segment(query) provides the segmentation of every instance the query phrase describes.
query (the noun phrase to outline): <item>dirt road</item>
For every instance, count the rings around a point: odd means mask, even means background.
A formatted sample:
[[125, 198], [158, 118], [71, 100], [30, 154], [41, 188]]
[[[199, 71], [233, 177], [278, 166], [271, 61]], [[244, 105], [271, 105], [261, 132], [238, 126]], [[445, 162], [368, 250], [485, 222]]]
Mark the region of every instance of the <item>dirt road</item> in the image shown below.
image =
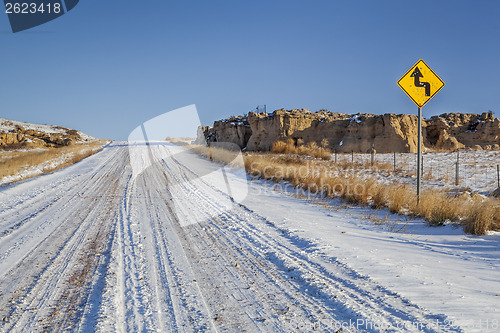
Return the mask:
[[[311, 255], [307, 240], [298, 238], [281, 229], [259, 212], [233, 201], [230, 197], [199, 177], [193, 164], [211, 163], [193, 155], [183, 156], [174, 154], [181, 148], [165, 144], [137, 147], [134, 159], [154, 155], [159, 162], [146, 166], [140, 174], [133, 175], [127, 145], [116, 143], [105, 147], [103, 151], [63, 170], [0, 190], [0, 301], [1, 331], [25, 332], [38, 330], [131, 332], [136, 331], [180, 332], [329, 331], [381, 331], [388, 327], [393, 331], [419, 331], [410, 324], [416, 322], [426, 325], [426, 331], [454, 331], [433, 325], [445, 321], [445, 316], [434, 315], [352, 270], [341, 262]], [[347, 322], [377, 322], [381, 327], [345, 326]]]

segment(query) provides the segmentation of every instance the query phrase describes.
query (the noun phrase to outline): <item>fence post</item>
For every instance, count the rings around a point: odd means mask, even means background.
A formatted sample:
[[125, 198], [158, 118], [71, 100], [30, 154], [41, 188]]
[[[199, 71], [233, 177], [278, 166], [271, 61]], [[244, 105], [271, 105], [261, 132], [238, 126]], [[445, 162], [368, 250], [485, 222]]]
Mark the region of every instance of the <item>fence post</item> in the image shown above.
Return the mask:
[[396, 152], [394, 152], [394, 172], [396, 172]]
[[455, 185], [458, 186], [459, 184], [459, 153], [457, 150], [457, 154], [456, 169]]
[[338, 150], [334, 149], [335, 159], [335, 164], [337, 164], [337, 151]]
[[497, 164], [497, 183], [499, 189], [500, 187], [500, 165]]
[[375, 152], [374, 147], [372, 147], [371, 154], [371, 164], [372, 168], [374, 164], [374, 160]]
[[421, 177], [425, 176], [424, 175], [424, 157], [422, 154], [421, 159]]
[[352, 165], [354, 165], [354, 155], [353, 150], [351, 154], [352, 156]]

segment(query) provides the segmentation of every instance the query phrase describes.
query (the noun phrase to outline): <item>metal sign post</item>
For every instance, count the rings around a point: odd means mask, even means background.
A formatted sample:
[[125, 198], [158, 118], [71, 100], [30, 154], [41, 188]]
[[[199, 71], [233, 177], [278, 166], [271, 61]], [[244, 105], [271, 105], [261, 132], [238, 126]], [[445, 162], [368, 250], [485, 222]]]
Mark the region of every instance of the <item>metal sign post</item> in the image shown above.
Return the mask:
[[422, 108], [418, 107], [418, 129], [417, 150], [417, 204], [421, 203], [420, 202], [421, 179], [421, 163], [422, 159], [421, 154], [422, 156], [421, 147], [422, 126], [421, 121], [422, 117], [421, 116], [421, 109]]
[[418, 127], [417, 150], [417, 203], [421, 202], [420, 201], [422, 166], [422, 114], [421, 109], [445, 84], [421, 58], [417, 63], [410, 68], [397, 83], [399, 86], [410, 98], [418, 107]]

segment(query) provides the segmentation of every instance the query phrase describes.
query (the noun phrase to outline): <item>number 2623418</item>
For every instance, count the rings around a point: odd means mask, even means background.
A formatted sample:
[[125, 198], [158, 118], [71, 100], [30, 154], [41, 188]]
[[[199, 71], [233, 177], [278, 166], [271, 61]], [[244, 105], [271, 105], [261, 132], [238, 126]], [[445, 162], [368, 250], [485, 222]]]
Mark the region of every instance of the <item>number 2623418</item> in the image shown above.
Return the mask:
[[5, 3], [6, 13], [9, 14], [31, 14], [40, 13], [53, 14], [51, 13], [57, 14], [61, 13], [62, 9], [60, 3], [40, 3], [42, 4], [36, 3]]

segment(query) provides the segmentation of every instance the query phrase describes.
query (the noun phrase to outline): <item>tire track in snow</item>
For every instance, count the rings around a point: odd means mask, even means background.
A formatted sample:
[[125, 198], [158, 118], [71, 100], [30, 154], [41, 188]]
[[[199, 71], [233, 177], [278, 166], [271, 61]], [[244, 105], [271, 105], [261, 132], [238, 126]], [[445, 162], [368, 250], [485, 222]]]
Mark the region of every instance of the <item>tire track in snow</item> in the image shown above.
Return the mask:
[[[275, 278], [279, 281], [279, 275], [295, 279], [294, 289], [300, 293], [305, 293], [311, 299], [326, 305], [326, 311], [335, 314], [336, 310], [341, 313], [346, 312], [339, 320], [348, 320], [353, 317], [376, 321], [387, 324], [396, 328], [399, 323], [407, 324], [410, 328], [412, 323], [418, 322], [427, 324], [430, 332], [437, 322], [444, 326], [446, 318], [440, 315], [433, 315], [353, 271], [343, 264], [334, 260], [322, 261], [304, 254], [302, 249], [294, 246], [293, 241], [287, 234], [259, 215], [243, 206], [239, 206], [228, 213], [225, 207], [218, 207], [217, 200], [203, 196], [202, 181], [189, 169], [173, 159], [178, 168], [172, 175], [184, 177], [177, 182], [183, 184], [186, 192], [198, 194], [198, 199], [190, 202], [198, 204], [196, 208], [191, 206], [191, 210], [204, 209], [212, 213], [219, 210], [221, 220], [211, 219], [206, 225], [219, 229], [214, 234], [212, 240], [216, 241], [222, 239], [226, 240], [235, 247], [242, 249], [249, 249], [253, 256], [260, 257], [267, 264], [271, 263], [275, 265], [274, 269], [279, 272]], [[218, 192], [222, 195], [217, 189], [212, 188], [204, 193], [213, 193]], [[226, 243], [214, 248], [229, 248]], [[254, 249], [259, 249], [267, 255], [263, 258], [259, 252]], [[235, 227], [230, 230], [222, 225], [234, 225]], [[300, 304], [307, 304], [309, 300], [303, 300]], [[189, 180], [188, 173], [195, 181]]]
[[[206, 289], [222, 290], [215, 296], [208, 293], [207, 297], [212, 299], [217, 311], [227, 316], [232, 316], [224, 328], [230, 331], [243, 328], [230, 325], [244, 322], [242, 317], [248, 317], [253, 325], [261, 329], [284, 331], [290, 330], [327, 329], [333, 325], [324, 325], [315, 314], [322, 312], [320, 308], [306, 296], [301, 293], [295, 293], [293, 289], [281, 275], [274, 273], [275, 267], [260, 255], [257, 256], [247, 251], [248, 243], [236, 244], [233, 240], [238, 239], [238, 235], [234, 234], [225, 235], [216, 228], [207, 213], [206, 223], [199, 224], [193, 221], [184, 229], [191, 232], [185, 232], [185, 248], [191, 248], [193, 253], [192, 257], [204, 259], [194, 263], [195, 270], [201, 266], [214, 267], [204, 273], [203, 269], [199, 269], [199, 275], [204, 276], [209, 280], [206, 284]], [[223, 211], [217, 206], [216, 201], [203, 195], [203, 190], [193, 184], [186, 179], [180, 179], [175, 182], [184, 185], [186, 193], [196, 193], [200, 195], [198, 200], [191, 198], [189, 204], [194, 205], [185, 211]], [[186, 176], [180, 171], [183, 167], [178, 164], [179, 170], [170, 169], [172, 178], [179, 175]], [[336, 321], [324, 310], [321, 320], [325, 321], [324, 317], [332, 323]], [[182, 218], [186, 220], [194, 218], [188, 214]], [[230, 223], [243, 223], [243, 221], [235, 219]], [[223, 280], [224, 284], [218, 283], [217, 279]], [[239, 294], [238, 299], [234, 297], [235, 292]], [[291, 321], [283, 326], [283, 321]], [[247, 300], [244, 305], [240, 300]], [[208, 257], [206, 253], [213, 254]], [[176, 200], [181, 201], [181, 197]]]
[[181, 245], [171, 225], [172, 217], [165, 204], [165, 181], [162, 171], [154, 164], [133, 181], [130, 177], [121, 207], [119, 224], [117, 231], [118, 236], [113, 244], [112, 261], [107, 277], [106, 294], [101, 309], [101, 321], [98, 326], [100, 330], [111, 331], [136, 331], [140, 330], [157, 331], [178, 331], [182, 332], [205, 331], [216, 331], [212, 325], [210, 316]]
[[[46, 238], [41, 239], [21, 262], [10, 269], [3, 279], [9, 282], [10, 294], [4, 294], [0, 301], [3, 311], [8, 311], [9, 321], [1, 327], [18, 332], [35, 328], [57, 330], [72, 326], [73, 320], [79, 316], [78, 311], [82, 301], [92, 290], [92, 286], [88, 284], [91, 275], [95, 272], [101, 260], [96, 256], [108, 239], [111, 226], [108, 217], [113, 213], [113, 204], [106, 198], [89, 197], [95, 193], [110, 194], [120, 192], [119, 186], [120, 172], [116, 166], [102, 169], [98, 171], [113, 181], [99, 182], [89, 182], [90, 186], [82, 193], [89, 195], [88, 199], [82, 199], [70, 203], [77, 209], [67, 210], [71, 213], [60, 216], [49, 210], [37, 218], [58, 220], [55, 227]], [[111, 152], [116, 161], [124, 160], [127, 156], [124, 151]], [[26, 279], [26, 273], [32, 275]], [[80, 285], [71, 285], [78, 281]], [[11, 305], [4, 309], [6, 303]], [[17, 236], [14, 232], [10, 237]], [[2, 287], [6, 284], [2, 280]]]
[[[76, 176], [64, 177], [58, 177], [59, 175], [50, 174], [43, 176], [53, 178], [55, 182], [41, 182], [41, 178], [30, 179], [20, 183], [14, 188], [9, 188], [0, 193], [2, 199], [0, 207], [0, 241], [4, 237], [10, 234], [35, 218], [41, 213], [52, 207], [64, 198], [62, 205], [58, 210], [62, 212], [66, 209], [70, 202], [95, 183], [102, 181], [105, 176], [100, 170], [107, 165], [111, 164], [115, 156], [111, 154], [108, 158], [103, 161], [98, 165], [90, 176], [84, 171]], [[30, 185], [38, 183], [42, 183], [42, 185], [34, 188]], [[77, 163], [69, 168], [74, 168], [82, 165]], [[63, 194], [60, 190], [62, 186], [66, 187]], [[16, 214], [17, 218], [13, 219], [11, 214]], [[51, 201], [46, 201], [48, 197]]]
[[[53, 330], [87, 331], [91, 330], [124, 332], [135, 331], [166, 331], [183, 332], [206, 331], [333, 331], [337, 322], [352, 319], [383, 319], [397, 331], [394, 325], [397, 321], [441, 321], [445, 319], [431, 314], [360, 275], [335, 258], [326, 258], [312, 249], [313, 244], [277, 227], [263, 216], [236, 203], [230, 212], [226, 208], [230, 198], [198, 177], [182, 160], [168, 154], [169, 146], [152, 147], [152, 154], [166, 159], [151, 166], [133, 181], [128, 158], [128, 148], [124, 145], [113, 145], [81, 163], [53, 174], [22, 183], [2, 191], [0, 232], [22, 222], [0, 240], [0, 249], [6, 249], [5, 274], [0, 276], [0, 315], [9, 317], [9, 321], [0, 324], [0, 331]], [[144, 157], [148, 156], [148, 148], [144, 147]], [[199, 163], [210, 163], [198, 157]]]

